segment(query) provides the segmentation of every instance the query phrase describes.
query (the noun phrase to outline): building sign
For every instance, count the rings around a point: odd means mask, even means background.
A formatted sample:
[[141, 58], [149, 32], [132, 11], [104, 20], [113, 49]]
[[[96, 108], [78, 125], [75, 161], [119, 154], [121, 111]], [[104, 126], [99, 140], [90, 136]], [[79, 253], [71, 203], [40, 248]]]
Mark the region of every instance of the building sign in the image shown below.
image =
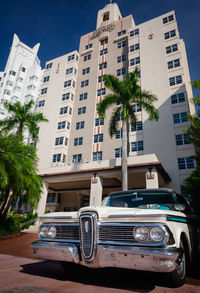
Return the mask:
[[108, 24], [110, 25], [104, 26], [93, 32], [92, 36], [89, 38], [92, 40], [98, 37], [104, 32], [108, 31], [108, 32], [112, 31], [115, 27], [115, 25], [113, 24]]
[[147, 179], [154, 179], [154, 173], [152, 172], [152, 168], [149, 168], [147, 174]]

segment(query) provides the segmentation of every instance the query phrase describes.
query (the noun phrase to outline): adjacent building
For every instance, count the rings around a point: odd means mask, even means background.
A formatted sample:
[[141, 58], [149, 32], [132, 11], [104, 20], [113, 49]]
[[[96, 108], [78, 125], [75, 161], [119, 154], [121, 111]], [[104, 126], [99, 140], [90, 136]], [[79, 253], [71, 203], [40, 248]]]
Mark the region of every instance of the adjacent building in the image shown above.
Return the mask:
[[1, 120], [7, 117], [8, 114], [4, 106], [5, 101], [11, 102], [15, 102], [19, 101], [23, 104], [28, 102], [32, 99], [36, 102], [40, 88], [41, 77], [42, 75], [42, 71], [39, 60], [37, 56], [40, 44], [36, 44], [33, 48], [31, 48], [19, 40], [18, 35], [14, 34], [13, 40], [10, 52], [4, 72], [0, 72], [0, 118]]

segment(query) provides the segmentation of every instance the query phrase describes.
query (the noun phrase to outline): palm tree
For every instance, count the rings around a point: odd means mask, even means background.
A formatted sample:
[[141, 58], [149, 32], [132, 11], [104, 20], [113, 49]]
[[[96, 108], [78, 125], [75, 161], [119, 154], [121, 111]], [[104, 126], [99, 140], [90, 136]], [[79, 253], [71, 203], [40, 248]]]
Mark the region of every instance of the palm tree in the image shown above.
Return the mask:
[[153, 105], [154, 102], [157, 101], [157, 97], [148, 91], [142, 90], [138, 84], [139, 78], [139, 70], [136, 68], [134, 72], [128, 73], [123, 81], [119, 80], [116, 76], [110, 75], [104, 75], [104, 83], [106, 87], [112, 91], [112, 93], [105, 96], [105, 98], [99, 103], [98, 108], [98, 113], [101, 118], [105, 118], [107, 109], [114, 105], [114, 109], [111, 116], [109, 126], [109, 132], [111, 137], [116, 133], [119, 126], [119, 117], [121, 114], [122, 124], [122, 190], [128, 190], [127, 158], [127, 129], [129, 120], [131, 124], [136, 124], [137, 118], [133, 106], [135, 104], [139, 104], [146, 111], [148, 115], [150, 120], [158, 121], [159, 117], [159, 112]]
[[0, 122], [0, 128], [3, 130], [9, 131], [15, 129], [16, 129], [16, 133], [19, 137], [23, 138], [23, 131], [27, 129], [28, 129], [29, 132], [34, 143], [38, 142], [38, 123], [41, 122], [48, 122], [48, 120], [44, 117], [42, 113], [34, 113], [31, 111], [32, 105], [33, 107], [34, 101], [32, 100], [28, 103], [23, 105], [19, 102], [13, 103], [15, 104], [9, 103], [5, 103], [5, 107], [10, 115], [9, 117], [1, 121]]
[[39, 200], [41, 191], [42, 183], [41, 177], [37, 175], [37, 164], [38, 160], [36, 154], [36, 149], [31, 146], [24, 145], [22, 139], [18, 136], [14, 134], [10, 134], [1, 131], [0, 134], [0, 217], [5, 216], [13, 202], [16, 202], [19, 197], [23, 195], [25, 198], [26, 203], [30, 203], [32, 207], [36, 206]]

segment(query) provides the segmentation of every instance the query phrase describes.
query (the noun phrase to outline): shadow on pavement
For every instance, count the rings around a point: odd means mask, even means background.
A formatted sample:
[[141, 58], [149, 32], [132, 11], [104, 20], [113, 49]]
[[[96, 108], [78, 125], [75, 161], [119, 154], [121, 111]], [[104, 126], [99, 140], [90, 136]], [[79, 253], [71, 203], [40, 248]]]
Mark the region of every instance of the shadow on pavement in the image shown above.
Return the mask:
[[23, 264], [21, 272], [27, 274], [35, 275], [43, 277], [51, 278], [62, 281], [69, 281], [89, 285], [104, 287], [119, 289], [128, 290], [135, 290], [138, 292], [149, 292], [156, 288], [154, 286], [159, 286], [163, 287], [165, 286], [170, 287], [166, 279], [162, 274], [129, 270], [113, 268], [95, 269], [91, 269], [86, 267], [78, 266], [76, 270], [72, 272], [65, 271], [60, 263], [53, 262], [47, 261], [42, 261], [42, 262], [24, 265]]

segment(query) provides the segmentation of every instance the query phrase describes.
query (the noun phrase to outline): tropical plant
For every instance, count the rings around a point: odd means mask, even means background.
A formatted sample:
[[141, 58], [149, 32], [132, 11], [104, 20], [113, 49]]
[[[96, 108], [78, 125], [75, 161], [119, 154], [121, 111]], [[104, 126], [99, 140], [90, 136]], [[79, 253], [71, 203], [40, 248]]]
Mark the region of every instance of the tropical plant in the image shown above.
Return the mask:
[[[193, 116], [189, 113], [188, 118], [191, 123], [184, 132], [190, 136], [186, 139], [195, 145], [196, 149], [196, 156], [195, 154], [194, 158], [196, 161], [196, 169], [191, 172], [190, 176], [185, 179], [184, 182], [183, 188], [185, 193], [190, 194], [193, 204], [194, 208], [198, 214], [199, 212], [200, 214], [200, 198], [199, 194], [200, 188], [200, 150], [199, 152], [200, 144], [200, 109], [199, 111], [200, 103], [200, 97], [198, 93], [198, 91], [194, 98], [190, 100], [195, 104], [197, 112], [197, 116], [195, 115]], [[193, 89], [200, 90], [200, 80], [195, 80], [191, 82]]]
[[137, 117], [134, 110], [134, 105], [136, 104], [141, 105], [143, 109], [148, 113], [149, 119], [157, 121], [159, 118], [159, 114], [158, 110], [154, 107], [153, 103], [157, 101], [157, 97], [148, 91], [142, 90], [138, 83], [139, 79], [139, 70], [136, 68], [134, 72], [127, 73], [125, 78], [123, 81], [119, 80], [116, 76], [110, 75], [104, 75], [103, 81], [105, 85], [111, 92], [110, 94], [106, 95], [104, 99], [99, 103], [98, 108], [98, 113], [101, 118], [105, 118], [107, 109], [114, 106], [109, 125], [109, 132], [111, 137], [115, 134], [119, 128], [119, 118], [121, 115], [122, 125], [122, 190], [128, 190], [127, 158], [128, 154], [127, 140], [127, 136], [128, 126], [129, 122], [135, 125], [137, 120]]
[[30, 204], [32, 207], [36, 207], [37, 203], [39, 202], [42, 185], [42, 181], [41, 177], [37, 175], [37, 164], [38, 160], [36, 154], [36, 150], [33, 146], [24, 145], [22, 139], [18, 136], [14, 134], [9, 134], [5, 131], [1, 131], [0, 134], [0, 217], [5, 216], [14, 201], [15, 203], [22, 194], [25, 198], [25, 202]]
[[28, 103], [23, 105], [19, 102], [14, 103], [14, 104], [6, 102], [5, 105], [4, 105], [10, 115], [6, 118], [5, 119], [0, 121], [0, 128], [3, 130], [9, 131], [11, 130], [15, 130], [17, 135], [22, 138], [23, 138], [23, 133], [26, 129], [28, 130], [33, 141], [35, 144], [38, 140], [38, 123], [41, 122], [48, 122], [48, 120], [44, 117], [42, 113], [35, 113], [31, 111], [33, 104], [34, 106], [34, 101], [32, 100]]

